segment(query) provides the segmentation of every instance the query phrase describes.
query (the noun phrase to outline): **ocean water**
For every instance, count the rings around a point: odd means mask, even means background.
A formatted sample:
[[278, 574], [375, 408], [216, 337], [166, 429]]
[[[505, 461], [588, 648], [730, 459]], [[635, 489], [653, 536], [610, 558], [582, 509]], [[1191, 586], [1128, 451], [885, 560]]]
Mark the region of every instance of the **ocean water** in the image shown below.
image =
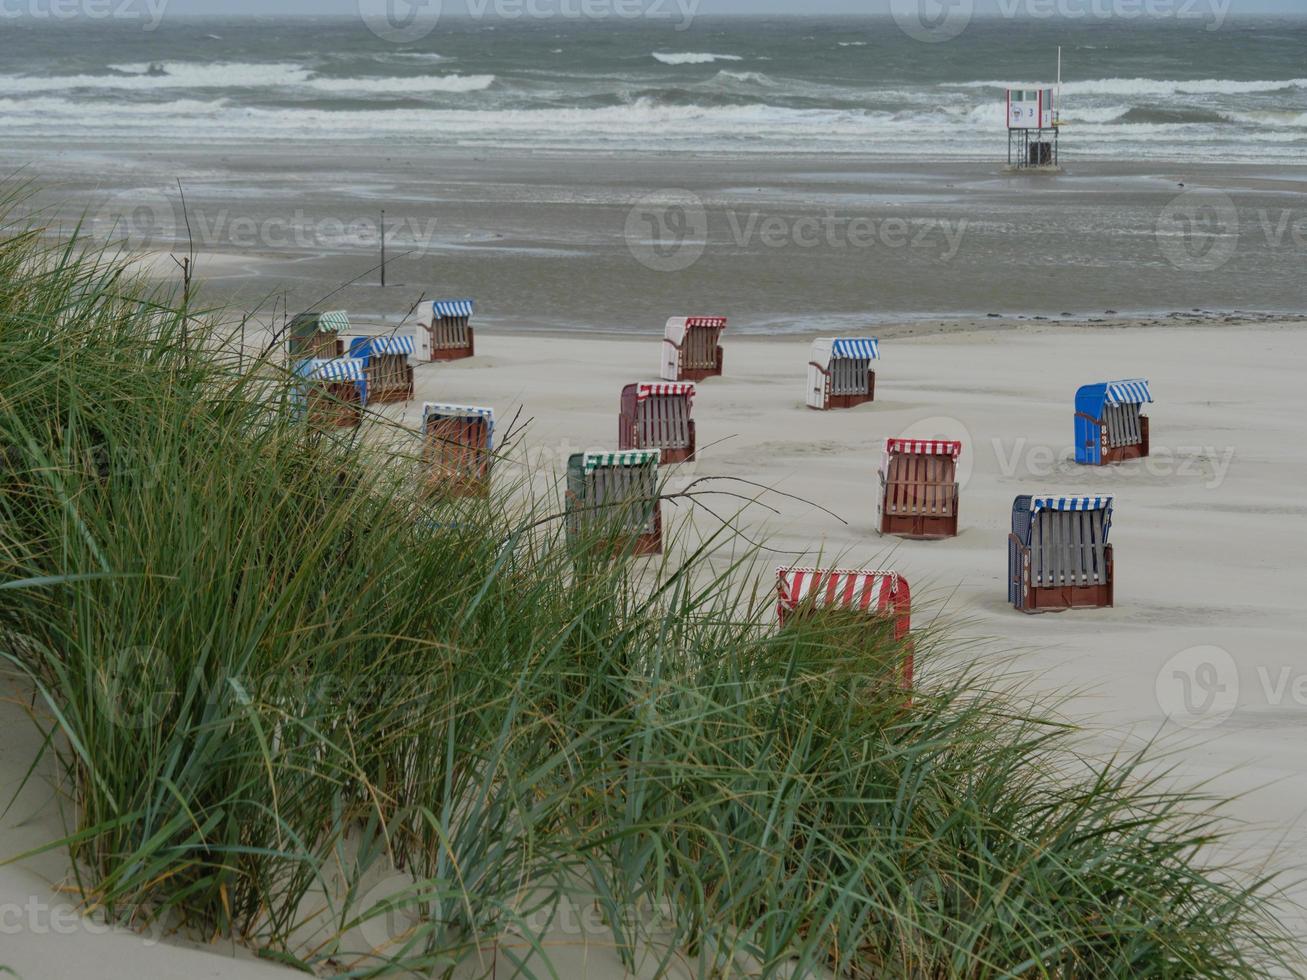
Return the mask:
[[672, 21], [471, 20], [445, 23], [420, 41], [396, 45], [372, 33], [360, 19], [166, 20], [151, 32], [129, 22], [48, 25], [9, 20], [0, 25], [0, 126], [11, 143], [135, 145], [163, 139], [174, 145], [294, 140], [632, 152], [664, 150], [743, 153], [822, 152], [993, 159], [1004, 145], [1003, 87], [1054, 81], [1057, 45], [1063, 46], [1063, 152], [1083, 158], [1299, 163], [1307, 149], [1307, 20], [1232, 20], [1219, 25], [1178, 21], [974, 21], [961, 36], [937, 45], [912, 41], [890, 20], [696, 20], [683, 31]]

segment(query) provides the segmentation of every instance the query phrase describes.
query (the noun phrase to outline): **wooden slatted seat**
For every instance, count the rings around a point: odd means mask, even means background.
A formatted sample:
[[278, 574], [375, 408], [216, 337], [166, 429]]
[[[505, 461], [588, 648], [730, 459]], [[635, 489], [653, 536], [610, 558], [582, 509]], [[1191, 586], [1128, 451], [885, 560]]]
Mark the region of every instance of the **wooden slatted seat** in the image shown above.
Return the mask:
[[574, 454], [569, 460], [567, 482], [567, 532], [573, 543], [585, 546], [597, 545], [610, 554], [628, 551], [636, 555], [658, 554], [662, 549], [662, 522], [659, 495], [658, 450], [631, 450], [623, 452]]
[[1028, 613], [1051, 610], [1106, 607], [1114, 603], [1113, 552], [1108, 540], [1112, 520], [1113, 498], [1109, 496], [1067, 496], [1043, 494], [1019, 496], [1014, 500], [1009, 548], [1009, 601], [1018, 609]]
[[344, 343], [340, 335], [350, 330], [348, 314], [343, 311], [300, 313], [292, 319], [287, 332], [287, 350], [289, 359], [292, 364], [305, 360], [318, 359], [325, 360], [341, 357], [344, 353]]
[[893, 623], [893, 638], [903, 644], [902, 678], [905, 686], [911, 686], [915, 662], [909, 636], [911, 625], [911, 597], [908, 581], [894, 571], [837, 569], [821, 570], [809, 568], [783, 567], [778, 569], [778, 593], [777, 616], [782, 628], [794, 617], [834, 611], [891, 619]]
[[368, 386], [368, 401], [374, 404], [388, 404], [408, 401], [414, 397], [414, 374], [408, 358], [414, 354], [413, 338], [406, 336], [384, 336], [365, 338], [354, 338], [349, 345], [349, 355], [364, 360]]
[[415, 339], [416, 358], [421, 362], [436, 362], [460, 359], [474, 356], [475, 350], [474, 330], [470, 323], [474, 310], [474, 301], [470, 299], [435, 300], [424, 307], [419, 315]]
[[1149, 456], [1149, 418], [1142, 414], [1142, 405], [1153, 401], [1149, 383], [1145, 378], [1112, 382], [1102, 382], [1083, 386], [1076, 392], [1075, 404], [1076, 462], [1088, 465], [1105, 465]]
[[906, 537], [934, 539], [955, 536], [958, 530], [959, 488], [956, 477], [957, 460], [962, 448], [960, 442], [941, 440], [919, 440], [891, 438], [887, 440], [879, 472], [881, 488], [879, 512], [881, 533]]
[[672, 317], [666, 322], [660, 377], [668, 382], [699, 381], [722, 374], [724, 358], [719, 339], [727, 324], [726, 317]]
[[494, 410], [486, 407], [425, 403], [422, 417], [423, 458], [428, 468], [429, 488], [434, 492], [451, 496], [486, 496], [489, 492], [494, 446]]
[[680, 382], [640, 383], [627, 385], [622, 391], [619, 421], [619, 448], [623, 450], [634, 449], [657, 449], [661, 451], [660, 462], [675, 463], [693, 459], [696, 446], [696, 432], [692, 412], [695, 389], [693, 384]]
[[871, 338], [820, 338], [813, 341], [808, 368], [808, 388], [805, 401], [810, 408], [821, 410], [849, 408], [874, 400], [875, 390], [875, 372], [871, 365], [879, 356], [878, 340]]
[[296, 386], [295, 401], [311, 425], [330, 428], [360, 425], [362, 412], [367, 402], [366, 378], [363, 361], [352, 358], [302, 360], [295, 368], [302, 381]]

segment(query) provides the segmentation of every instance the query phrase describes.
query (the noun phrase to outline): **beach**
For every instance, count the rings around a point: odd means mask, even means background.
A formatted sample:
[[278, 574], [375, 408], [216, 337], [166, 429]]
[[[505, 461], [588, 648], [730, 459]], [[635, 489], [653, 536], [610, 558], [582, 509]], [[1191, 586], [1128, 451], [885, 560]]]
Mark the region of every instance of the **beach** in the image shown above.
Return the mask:
[[[248, 354], [280, 349], [288, 321], [303, 310], [348, 312], [352, 336], [412, 335], [419, 308], [435, 299], [474, 300], [475, 358], [416, 366], [414, 399], [368, 409], [365, 437], [416, 453], [423, 402], [492, 406], [498, 419], [495, 483], [557, 501], [570, 455], [615, 449], [622, 386], [657, 379], [668, 316], [726, 316], [724, 375], [696, 385], [697, 459], [661, 469], [668, 493], [712, 494], [664, 503], [668, 562], [716, 535], [698, 575], [748, 557], [761, 594], [774, 588], [776, 566], [800, 564], [892, 570], [911, 583], [921, 685], [967, 662], [1021, 685], [1030, 702], [1081, 729], [1083, 752], [1100, 761], [1149, 749], [1145, 771], [1220, 799], [1235, 833], [1209, 852], [1245, 872], [1283, 875], [1288, 930], [1307, 927], [1300, 856], [1307, 845], [1307, 673], [1301, 544], [1307, 460], [1298, 448], [1307, 360], [1307, 79], [1302, 78], [1303, 22], [1272, 19], [1213, 25], [1103, 19], [1076, 25], [979, 19], [951, 44], [912, 43], [891, 20], [702, 20], [684, 32], [669, 23], [447, 21], [426, 37], [395, 44], [353, 18], [236, 20], [176, 17], [143, 31], [134, 23], [5, 26], [2, 167], [18, 200], [8, 212], [57, 249], [73, 234], [173, 297], [189, 259], [190, 310]], [[28, 685], [0, 676], [0, 784], [18, 791], [0, 805], [0, 964], [23, 979], [292, 976], [231, 938], [100, 925], [100, 910], [83, 908], [65, 849], [34, 853], [72, 832], [77, 819], [49, 753], [32, 769], [51, 717]], [[1008, 545], [1014, 497], [1039, 492], [1114, 496], [1115, 606], [1026, 616], [1008, 604]], [[877, 533], [878, 465], [889, 437], [959, 440], [960, 533], [942, 541], [902, 540]], [[1099, 468], [1074, 463], [1073, 398], [1081, 384], [1135, 377], [1152, 384], [1150, 457]], [[1051, 84], [1055, 50], [1066, 55], [1065, 91], [1059, 84], [1061, 173], [1013, 172], [1002, 120], [1006, 85]], [[818, 413], [803, 404], [811, 341], [828, 336], [880, 338], [874, 402]], [[559, 975], [615, 980], [625, 971], [602, 924], [554, 932], [549, 944]]]
[[[1307, 783], [1297, 748], [1305, 723], [1300, 639], [1306, 630], [1294, 527], [1304, 514], [1299, 493], [1307, 466], [1291, 446], [1299, 424], [1295, 407], [1307, 350], [1302, 324], [1142, 328], [983, 323], [883, 340], [874, 402], [846, 411], [816, 412], [803, 406], [807, 340], [725, 336], [725, 375], [697, 385], [698, 460], [666, 471], [669, 493], [707, 477], [750, 481], [730, 486], [767, 506], [711, 505], [719, 517], [741, 506], [736, 529], [760, 545], [759, 570], [804, 561], [894, 569], [912, 583], [914, 626], [948, 633], [954, 654], [1027, 679], [1032, 697], [1067, 695], [1059, 710], [1087, 733], [1086, 750], [1104, 756], [1151, 742], [1177, 782], [1235, 798], [1224, 811], [1242, 823], [1235, 840], [1244, 865], [1292, 873], [1307, 837]], [[417, 367], [415, 401], [374, 411], [416, 430], [423, 400], [492, 405], [502, 421], [521, 413], [518, 431], [495, 479], [508, 486], [530, 474], [542, 489], [561, 478], [570, 453], [614, 447], [619, 390], [626, 382], [656, 379], [660, 337], [653, 329], [638, 337], [535, 335], [481, 332], [475, 359]], [[1013, 496], [1035, 490], [1115, 495], [1116, 607], [1027, 616], [1007, 605], [1007, 540]], [[892, 436], [963, 439], [959, 536], [934, 542], [879, 537], [876, 528], [877, 467], [885, 438]], [[1101, 469], [1070, 462], [1073, 391], [1088, 378], [1145, 376], [1153, 383], [1151, 457]], [[101, 938], [93, 926], [69, 925], [58, 955], [69, 970], [76, 956], [95, 956], [102, 976], [175, 975], [272, 976], [277, 966], [215, 960], [230, 944], [190, 953], [140, 937]], [[0, 824], [0, 851], [10, 856], [60, 833], [44, 766]], [[56, 852], [2, 870], [5, 894], [60, 901], [48, 886], [68, 883], [65, 858]], [[19, 929], [5, 938], [5, 960], [25, 978], [49, 977], [50, 933]], [[720, 526], [703, 509], [666, 506], [665, 519], [678, 548]], [[621, 975], [600, 941], [590, 947], [573, 938], [559, 942], [583, 976]], [[38, 743], [31, 731], [1, 754], [6, 785], [21, 778]], [[21, 729], [22, 704], [3, 704], [8, 725]], [[755, 483], [789, 495], [758, 493]]]

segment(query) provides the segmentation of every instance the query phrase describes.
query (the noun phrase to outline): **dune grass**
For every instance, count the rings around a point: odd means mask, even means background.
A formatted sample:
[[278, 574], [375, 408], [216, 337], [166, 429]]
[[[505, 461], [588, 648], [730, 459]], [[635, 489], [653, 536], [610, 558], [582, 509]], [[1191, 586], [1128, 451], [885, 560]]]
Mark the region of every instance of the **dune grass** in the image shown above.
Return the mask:
[[702, 551], [668, 560], [575, 564], [548, 502], [502, 493], [485, 502], [425, 499], [414, 492], [411, 464], [350, 435], [313, 432], [290, 412], [282, 368], [223, 355], [218, 337], [103, 255], [45, 246], [33, 229], [8, 226], [0, 238], [0, 630], [0, 654], [34, 686], [75, 829], [64, 845], [88, 909], [129, 926], [236, 939], [266, 957], [325, 976], [479, 974], [551, 976], [562, 894], [582, 896], [626, 966], [645, 975], [905, 977], [1258, 977], [1292, 970], [1292, 947], [1275, 920], [1275, 884], [1206, 863], [1225, 830], [1202, 799], [1172, 793], [1134, 757], [1103, 766], [1078, 757], [1074, 732], [1044, 719], [982, 671], [948, 665], [918, 637], [918, 685], [909, 699], [887, 676], [899, 654], [889, 634], [829, 616], [774, 629], [767, 583], [752, 584], [745, 561], [713, 569]]

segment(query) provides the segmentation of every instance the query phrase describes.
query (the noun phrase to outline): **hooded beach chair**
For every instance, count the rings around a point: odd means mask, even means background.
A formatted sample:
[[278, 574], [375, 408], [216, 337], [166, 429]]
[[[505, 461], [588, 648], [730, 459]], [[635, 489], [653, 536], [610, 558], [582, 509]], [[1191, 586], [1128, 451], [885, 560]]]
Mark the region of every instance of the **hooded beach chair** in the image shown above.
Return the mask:
[[475, 302], [470, 299], [450, 300], [437, 300], [425, 305], [419, 315], [415, 338], [417, 359], [422, 362], [433, 362], [454, 360], [474, 356], [474, 332], [470, 322]]
[[300, 313], [292, 319], [288, 329], [287, 344], [289, 358], [293, 364], [306, 359], [331, 359], [344, 355], [344, 345], [340, 335], [349, 331], [350, 325], [348, 314], [343, 311]]
[[723, 350], [719, 343], [720, 337], [727, 324], [726, 317], [699, 317], [672, 317], [666, 322], [660, 377], [666, 381], [700, 381], [713, 376], [721, 376], [723, 369]]
[[494, 445], [494, 413], [492, 408], [471, 406], [425, 403], [422, 414], [423, 459], [429, 468], [430, 487], [434, 490], [454, 496], [483, 496], [489, 492]]
[[911, 625], [911, 599], [908, 581], [894, 571], [837, 569], [819, 570], [810, 568], [782, 567], [778, 569], [778, 600], [777, 613], [779, 624], [783, 627], [794, 617], [808, 615], [824, 610], [842, 610], [849, 613], [887, 619], [893, 621], [893, 639], [904, 643], [903, 677], [905, 684], [911, 685], [914, 669], [913, 650], [908, 638]]
[[369, 402], [375, 404], [386, 404], [410, 401], [414, 396], [414, 374], [408, 358], [414, 354], [413, 337], [391, 335], [378, 337], [352, 339], [349, 346], [349, 357], [364, 360]]
[[956, 466], [962, 447], [959, 441], [889, 438], [886, 443], [879, 471], [881, 489], [879, 510], [879, 533], [915, 538], [942, 538], [955, 536], [958, 531], [959, 488], [956, 478]]
[[1044, 494], [1018, 496], [1013, 504], [1011, 533], [1009, 539], [1009, 601], [1019, 610], [1029, 613], [1051, 610], [1106, 607], [1114, 605], [1113, 552], [1108, 540], [1114, 503], [1112, 496], [1069, 496]]
[[695, 422], [691, 419], [695, 388], [693, 384], [680, 382], [632, 383], [622, 390], [619, 420], [619, 448], [623, 450], [638, 449], [661, 449], [661, 463], [676, 463], [693, 459], [696, 446]]
[[325, 427], [358, 425], [361, 421], [363, 408], [367, 403], [367, 384], [363, 361], [355, 358], [307, 359], [297, 365], [295, 371], [304, 380], [297, 386], [296, 402], [311, 424]]
[[850, 408], [875, 399], [875, 372], [870, 365], [879, 357], [879, 340], [872, 338], [819, 338], [812, 343], [808, 371], [808, 387], [806, 401], [808, 407], [820, 410]]
[[1076, 463], [1092, 465], [1103, 465], [1149, 456], [1149, 418], [1141, 414], [1142, 405], [1153, 401], [1148, 380], [1136, 379], [1085, 385], [1076, 392], [1075, 407]]
[[567, 528], [569, 539], [578, 544], [601, 544], [615, 552], [629, 550], [636, 555], [659, 554], [662, 549], [662, 525], [658, 467], [660, 456], [658, 450], [631, 450], [626, 452], [576, 454], [569, 458], [567, 478]]

